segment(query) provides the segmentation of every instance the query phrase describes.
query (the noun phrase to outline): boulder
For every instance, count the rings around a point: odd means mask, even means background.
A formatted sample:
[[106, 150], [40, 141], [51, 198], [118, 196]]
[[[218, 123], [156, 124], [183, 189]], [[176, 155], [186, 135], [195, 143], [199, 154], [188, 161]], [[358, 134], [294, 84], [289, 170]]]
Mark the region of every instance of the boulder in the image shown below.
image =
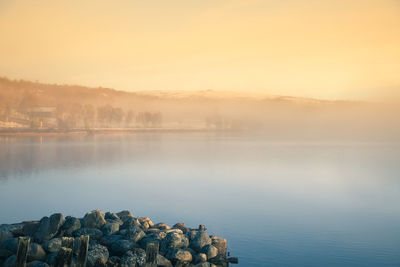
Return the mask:
[[106, 262], [108, 261], [109, 255], [108, 249], [104, 246], [97, 244], [93, 245], [90, 245], [89, 248], [87, 256], [87, 266], [90, 267], [94, 267], [97, 261], [100, 260]]
[[58, 254], [57, 252], [55, 253], [51, 253], [47, 255], [46, 259], [46, 263], [47, 263], [51, 266], [53, 266], [56, 258]]
[[203, 262], [206, 262], [207, 260], [207, 255], [203, 253], [199, 253], [195, 255], [194, 254], [193, 261], [195, 264]]
[[80, 229], [81, 228], [81, 224], [80, 220], [74, 217], [69, 217], [71, 216], [67, 217], [64, 223], [61, 228], [61, 230], [64, 236], [72, 236], [74, 232]]
[[158, 224], [154, 225], [154, 227], [159, 229], [161, 230], [170, 229], [172, 228], [165, 223], [163, 222], [159, 222], [161, 223], [156, 223]]
[[189, 241], [187, 237], [181, 233], [175, 232], [169, 232], [161, 242], [160, 250], [164, 252], [165, 252], [169, 249], [176, 249], [187, 248], [189, 245]]
[[193, 267], [215, 267], [217, 266], [213, 264], [208, 262], [200, 262], [202, 263], [198, 263], [194, 265], [191, 266]]
[[13, 255], [8, 258], [7, 259], [3, 264], [3, 267], [15, 267], [16, 263], [16, 255]]
[[49, 267], [49, 266], [46, 262], [38, 261], [33, 261], [28, 263], [27, 262], [26, 267]]
[[60, 238], [54, 238], [50, 240], [45, 242], [43, 245], [44, 250], [48, 253], [52, 253], [57, 252], [61, 249], [62, 241], [62, 239]]
[[168, 267], [173, 267], [172, 263], [166, 258], [163, 256], [159, 254], [157, 256], [157, 266]]
[[146, 260], [146, 255], [145, 250], [144, 250], [140, 248], [136, 248], [131, 251], [129, 251], [123, 256], [121, 260], [121, 264], [124, 266], [133, 267], [139, 266], [140, 267], [145, 266]]
[[215, 246], [211, 245], [206, 245], [202, 247], [201, 252], [205, 254], [207, 257], [207, 259], [210, 259], [216, 257], [218, 254], [218, 250]]
[[10, 251], [6, 249], [0, 249], [0, 259], [6, 259], [12, 255], [13, 253]]
[[113, 255], [122, 256], [127, 252], [133, 249], [138, 247], [138, 245], [134, 242], [131, 240], [119, 240], [111, 244], [111, 253], [112, 251]]
[[103, 226], [102, 231], [104, 235], [111, 235], [119, 231], [120, 224], [115, 222], [108, 222]]
[[136, 243], [141, 241], [140, 240], [146, 236], [145, 232], [139, 227], [132, 227], [134, 228], [129, 228], [126, 233], [126, 236], [130, 239]]
[[49, 217], [43, 217], [40, 221], [39, 227], [34, 235], [35, 240], [39, 243], [42, 243], [54, 237], [58, 232], [63, 222], [63, 218], [62, 214], [58, 213], [54, 214]]
[[185, 224], [186, 223], [181, 222], [176, 223], [173, 227], [175, 229], [180, 229], [185, 235], [188, 231], [188, 229]]
[[114, 256], [113, 256], [109, 258], [107, 262], [107, 266], [110, 267], [117, 267], [121, 266], [121, 261], [120, 257]]
[[10, 238], [0, 243], [0, 249], [3, 249], [8, 251], [12, 253], [12, 254], [16, 254], [17, 253], [18, 243], [18, 238]]
[[102, 238], [103, 234], [104, 233], [100, 230], [95, 228], [82, 228], [74, 232], [74, 236], [76, 237], [80, 237], [82, 235], [89, 235], [91, 240], [98, 240]]
[[186, 233], [186, 234], [189, 239], [190, 242], [193, 241], [193, 240], [198, 232], [198, 230], [191, 230]]
[[218, 254], [226, 256], [227, 250], [227, 240], [225, 239], [214, 236], [211, 236], [212, 244], [212, 245], [218, 249]]
[[138, 227], [142, 227], [141, 226], [140, 222], [135, 218], [133, 217], [128, 217], [128, 219], [127, 217], [121, 226], [120, 229], [126, 229]]
[[34, 243], [30, 243], [27, 255], [27, 261], [36, 261], [34, 260], [40, 261], [44, 261], [46, 258], [46, 253], [45, 251], [40, 244]]
[[115, 221], [120, 221], [120, 219], [116, 213], [108, 212], [105, 213], [105, 218], [106, 220]]
[[126, 210], [123, 211], [119, 212], [118, 211], [117, 215], [122, 222], [126, 222], [124, 221], [126, 220], [133, 217], [132, 213], [130, 211]]
[[174, 262], [178, 262], [176, 261], [183, 262], [191, 262], [192, 260], [192, 255], [189, 251], [181, 249], [169, 249], [165, 255], [166, 258]]
[[105, 215], [102, 211], [98, 210], [94, 210], [94, 211], [89, 212], [85, 215], [83, 219], [85, 228], [94, 228], [101, 229], [106, 223], [105, 219]]
[[0, 230], [0, 243], [1, 243], [6, 240], [12, 238], [13, 236], [11, 232], [11, 231], [4, 229], [2, 230]]
[[198, 231], [195, 236], [193, 240], [193, 241], [190, 242], [190, 247], [196, 251], [201, 253], [201, 249], [206, 245], [211, 245], [211, 239], [206, 232], [200, 231]]
[[111, 247], [111, 245], [115, 242], [119, 240], [126, 240], [126, 237], [119, 235], [110, 235], [108, 236], [103, 236], [99, 241], [100, 244], [105, 246], [107, 247]]
[[23, 236], [29, 236], [33, 237], [33, 236], [37, 231], [39, 227], [40, 223], [39, 221], [34, 221], [30, 222], [26, 222], [23, 227], [22, 230]]

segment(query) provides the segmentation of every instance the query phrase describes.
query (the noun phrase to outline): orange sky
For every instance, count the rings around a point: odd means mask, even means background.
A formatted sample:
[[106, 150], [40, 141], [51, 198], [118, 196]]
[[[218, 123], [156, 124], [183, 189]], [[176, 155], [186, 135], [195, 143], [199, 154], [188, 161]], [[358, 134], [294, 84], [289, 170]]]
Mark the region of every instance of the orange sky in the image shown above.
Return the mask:
[[358, 99], [400, 88], [400, 0], [394, 0], [210, 0], [116, 0], [71, 0], [65, 1], [43, 0], [0, 0], [0, 76], [61, 83], [111, 87], [124, 90], [198, 90], [206, 89], [252, 91], [274, 94], [337, 99]]

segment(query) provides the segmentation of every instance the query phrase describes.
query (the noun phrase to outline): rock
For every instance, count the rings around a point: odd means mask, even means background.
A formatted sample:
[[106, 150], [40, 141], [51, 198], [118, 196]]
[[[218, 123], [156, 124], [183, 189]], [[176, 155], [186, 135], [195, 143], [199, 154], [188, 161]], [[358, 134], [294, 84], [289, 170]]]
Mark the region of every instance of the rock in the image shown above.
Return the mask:
[[125, 254], [121, 260], [122, 265], [125, 266], [129, 266], [133, 267], [136, 266], [141, 266], [139, 267], [145, 266], [146, 260], [146, 255], [145, 250], [144, 250], [140, 248], [136, 248], [131, 251], [129, 251]]
[[180, 261], [181, 262], [191, 262], [192, 260], [192, 254], [188, 251], [180, 249], [169, 249], [166, 254], [165, 257], [170, 260], [174, 262]]
[[176, 249], [187, 248], [189, 245], [189, 241], [187, 237], [181, 233], [173, 232], [169, 232], [166, 236], [161, 242], [160, 250], [164, 252], [165, 252], [169, 249]]
[[172, 263], [166, 258], [163, 256], [159, 254], [157, 256], [157, 266], [168, 267], [173, 267]]
[[108, 220], [115, 221], [119, 221], [120, 219], [116, 213], [108, 212], [106, 212], [105, 215], [105, 219]]
[[150, 235], [146, 235], [143, 239], [141, 239], [139, 243], [142, 248], [145, 249], [146, 249], [147, 245], [147, 243], [151, 242], [155, 242], [160, 243], [162, 239], [156, 234], [148, 234]]
[[218, 249], [218, 254], [226, 256], [227, 248], [227, 240], [225, 239], [214, 236], [211, 236], [212, 244], [212, 245]]
[[48, 254], [46, 258], [46, 262], [51, 266], [55, 265], [54, 264], [54, 262], [58, 254], [59, 253], [50, 253], [52, 254]]
[[106, 223], [105, 219], [105, 215], [102, 211], [98, 210], [94, 210], [94, 211], [89, 212], [85, 215], [83, 219], [85, 228], [94, 228], [101, 229]]
[[206, 245], [211, 245], [211, 239], [206, 232], [200, 231], [199, 230], [191, 243], [190, 241], [190, 247], [196, 251], [201, 253], [201, 249]]
[[143, 230], [139, 227], [135, 227], [133, 228], [129, 228], [127, 231], [126, 236], [130, 239], [134, 241], [135, 243], [140, 242], [140, 240], [146, 236], [146, 235]]
[[175, 229], [180, 229], [185, 235], [188, 231], [188, 229], [185, 224], [186, 223], [181, 222], [177, 223], [172, 227]]
[[98, 240], [102, 238], [103, 234], [104, 233], [100, 230], [95, 228], [82, 228], [74, 232], [74, 236], [76, 237], [80, 237], [82, 235], [89, 235], [91, 240], [94, 239], [94, 240]]
[[119, 231], [120, 224], [118, 223], [112, 223], [108, 222], [103, 226], [102, 231], [104, 235], [111, 235]]
[[36, 243], [30, 243], [27, 255], [27, 261], [36, 261], [34, 260], [40, 261], [44, 261], [46, 258], [46, 253], [42, 246]]
[[113, 256], [109, 258], [107, 262], [107, 266], [110, 267], [117, 267], [121, 266], [121, 261], [120, 257], [114, 256]]
[[190, 242], [193, 241], [193, 240], [198, 232], [198, 230], [191, 230], [186, 233], [186, 234], [189, 239]]
[[201, 252], [205, 254], [206, 254], [207, 258], [210, 259], [216, 257], [218, 254], [218, 250], [215, 246], [211, 245], [206, 245], [202, 247]]
[[16, 255], [13, 255], [8, 258], [7, 259], [3, 264], [3, 267], [15, 267], [16, 263]]
[[132, 213], [130, 211], [126, 210], [123, 211], [119, 212], [118, 211], [117, 216], [122, 220], [120, 221], [125, 222], [125, 220], [133, 217]]
[[35, 240], [40, 243], [42, 243], [54, 237], [58, 232], [63, 222], [63, 218], [62, 214], [58, 213], [50, 216], [50, 218], [48, 217], [43, 217], [40, 221], [40, 223], [38, 229], [34, 235]]
[[33, 261], [28, 263], [27, 263], [26, 267], [48, 267], [50, 266], [46, 263], [41, 261]]
[[198, 263], [194, 265], [191, 266], [193, 267], [214, 267], [215, 265], [211, 263], [207, 262], [200, 262], [202, 263]]
[[43, 244], [43, 248], [44, 248], [46, 252], [51, 253], [58, 252], [61, 248], [62, 243], [62, 239], [60, 238], [55, 238], [48, 241], [47, 241]]
[[138, 227], [142, 227], [141, 226], [140, 222], [135, 218], [133, 217], [128, 217], [128, 219], [127, 217], [121, 226], [120, 229], [126, 229]]
[[6, 249], [0, 249], [0, 259], [6, 259], [12, 255], [13, 253], [10, 251]]
[[81, 224], [80, 220], [74, 217], [69, 217], [71, 216], [67, 217], [64, 223], [61, 228], [61, 232], [62, 231], [64, 236], [72, 236], [74, 232], [80, 229], [81, 228]]
[[134, 242], [131, 240], [119, 240], [111, 244], [111, 250], [114, 255], [121, 256], [123, 255], [130, 250], [131, 250], [138, 247], [138, 245]]
[[158, 224], [154, 225], [154, 227], [159, 229], [161, 230], [170, 229], [172, 228], [165, 223], [163, 222], [159, 222], [161, 223], [156, 223]]
[[0, 243], [8, 239], [14, 238], [13, 237], [12, 232], [7, 229], [1, 229], [0, 232]]
[[107, 247], [111, 247], [111, 245], [115, 242], [119, 240], [126, 240], [126, 237], [119, 235], [110, 235], [108, 236], [103, 236], [99, 241], [100, 244], [105, 246]]
[[33, 236], [37, 231], [39, 227], [40, 223], [39, 221], [31, 221], [33, 222], [29, 222], [25, 223], [22, 229], [23, 236], [29, 236], [33, 237]]
[[17, 253], [18, 243], [18, 238], [11, 238], [6, 240], [1, 243], [0, 244], [0, 249], [3, 249], [8, 251], [12, 253], [12, 254], [16, 254]]
[[107, 262], [107, 261], [109, 257], [109, 253], [107, 248], [101, 245], [97, 244], [93, 245], [90, 245], [89, 248], [87, 258], [87, 266], [90, 267], [94, 267], [96, 263], [99, 259], [102, 261]]
[[210, 259], [208, 259], [208, 262], [212, 263], [218, 266], [222, 265], [225, 266], [227, 261], [227, 260], [226, 256], [221, 255], [217, 255], [217, 256]]
[[197, 263], [206, 262], [207, 260], [207, 255], [203, 253], [200, 253], [196, 254], [193, 258], [193, 262], [197, 264]]

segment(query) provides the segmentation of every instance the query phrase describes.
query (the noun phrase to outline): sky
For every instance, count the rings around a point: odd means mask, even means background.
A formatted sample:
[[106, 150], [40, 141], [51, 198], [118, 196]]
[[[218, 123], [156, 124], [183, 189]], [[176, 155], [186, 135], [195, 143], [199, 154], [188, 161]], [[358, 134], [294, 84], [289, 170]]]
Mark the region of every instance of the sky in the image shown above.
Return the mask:
[[400, 0], [178, 0], [71, 0], [65, 1], [43, 0], [0, 0], [0, 76], [44, 82], [109, 87], [121, 90], [137, 91], [150, 90], [225, 90], [332, 99], [358, 99], [396, 92], [400, 87]]

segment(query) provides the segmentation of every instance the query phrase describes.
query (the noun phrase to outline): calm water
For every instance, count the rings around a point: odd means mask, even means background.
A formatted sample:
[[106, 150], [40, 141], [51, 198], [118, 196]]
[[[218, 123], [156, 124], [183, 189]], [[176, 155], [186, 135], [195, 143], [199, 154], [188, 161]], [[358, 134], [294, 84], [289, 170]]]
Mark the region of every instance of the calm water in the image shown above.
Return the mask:
[[137, 216], [149, 216], [156, 222], [164, 221], [170, 224], [181, 221], [193, 227], [201, 223], [206, 225], [209, 232], [227, 238], [231, 254], [239, 257], [241, 266], [400, 266], [400, 159], [399, 146], [361, 143], [273, 141], [259, 136], [240, 136], [209, 134], [143, 134], [124, 136], [32, 137], [0, 137], [0, 223], [9, 223], [38, 218], [56, 212], [61, 212], [65, 215], [83, 216], [86, 211], [97, 209], [116, 211], [129, 208]]

